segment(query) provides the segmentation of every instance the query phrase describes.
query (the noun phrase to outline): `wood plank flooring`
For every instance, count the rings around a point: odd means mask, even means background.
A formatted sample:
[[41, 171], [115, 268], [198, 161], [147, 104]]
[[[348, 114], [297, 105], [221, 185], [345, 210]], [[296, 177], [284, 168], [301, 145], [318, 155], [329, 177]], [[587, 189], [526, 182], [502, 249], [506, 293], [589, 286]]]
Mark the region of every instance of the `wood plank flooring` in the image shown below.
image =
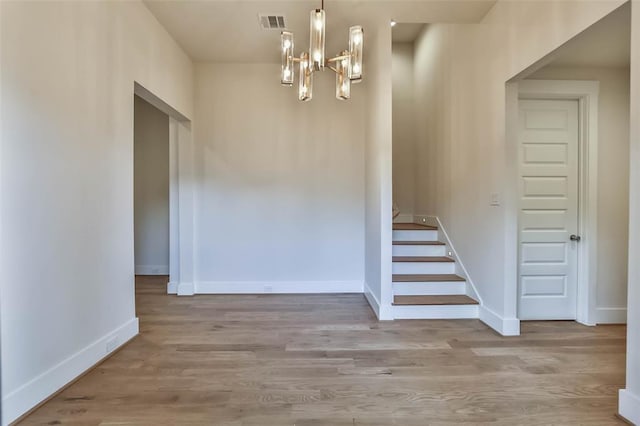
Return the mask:
[[137, 312], [142, 333], [124, 348], [26, 418], [21, 424], [126, 425], [325, 426], [524, 425], [606, 425], [625, 424], [616, 418], [617, 391], [624, 386], [625, 326], [586, 327], [572, 322], [524, 322], [522, 337], [502, 338], [476, 320], [420, 320], [377, 322], [362, 295], [244, 295], [180, 297], [166, 295], [163, 283], [152, 279], [140, 279], [137, 286]]
[[395, 274], [391, 277], [393, 282], [438, 282], [461, 281], [465, 281], [465, 279], [455, 274]]
[[392, 245], [400, 245], [405, 246], [410, 245], [408, 246], [417, 245], [434, 245], [441, 246], [445, 245], [445, 243], [438, 241], [394, 241], [393, 240]]
[[393, 256], [392, 258], [393, 262], [437, 262], [435, 263], [441, 262], [452, 263], [456, 261], [452, 258], [444, 256]]
[[393, 305], [478, 305], [477, 301], [465, 295], [395, 295]]
[[437, 230], [438, 228], [434, 226], [418, 224], [414, 223], [394, 223], [392, 227], [393, 230]]

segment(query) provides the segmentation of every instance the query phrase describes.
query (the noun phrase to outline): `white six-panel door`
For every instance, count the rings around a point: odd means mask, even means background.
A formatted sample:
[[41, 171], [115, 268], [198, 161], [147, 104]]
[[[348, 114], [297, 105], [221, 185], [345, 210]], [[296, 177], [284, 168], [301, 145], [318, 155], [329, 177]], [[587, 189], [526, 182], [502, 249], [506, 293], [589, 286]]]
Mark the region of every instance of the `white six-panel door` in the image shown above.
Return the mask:
[[579, 144], [578, 101], [560, 100], [520, 100], [519, 117], [519, 318], [523, 320], [530, 319], [576, 319], [577, 299], [577, 246], [579, 242], [571, 240], [571, 235], [578, 235], [578, 180]]

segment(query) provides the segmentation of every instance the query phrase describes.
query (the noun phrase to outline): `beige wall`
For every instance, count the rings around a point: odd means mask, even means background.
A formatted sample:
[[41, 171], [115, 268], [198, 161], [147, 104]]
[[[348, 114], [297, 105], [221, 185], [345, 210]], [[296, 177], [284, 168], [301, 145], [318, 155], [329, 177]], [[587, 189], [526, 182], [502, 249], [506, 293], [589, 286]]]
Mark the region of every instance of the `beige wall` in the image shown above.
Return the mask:
[[196, 125], [194, 129], [196, 167], [195, 246], [197, 285], [213, 287], [230, 286], [241, 291], [248, 283], [270, 285], [277, 291], [280, 283], [293, 283], [292, 291], [301, 291], [310, 286], [317, 287], [317, 292], [336, 284], [336, 291], [347, 291], [354, 284], [362, 291], [364, 276], [364, 130], [366, 91], [364, 85], [354, 85], [350, 102], [335, 99], [335, 75], [329, 71], [315, 75], [313, 100], [303, 103], [298, 100], [295, 88], [282, 87], [278, 82], [279, 64], [197, 64], [196, 69]]
[[3, 424], [11, 421], [63, 386], [138, 331], [134, 299], [133, 168], [133, 145], [134, 81], [138, 82], [190, 118], [192, 111], [192, 62], [141, 2], [69, 2], [0, 2], [2, 115], [0, 192], [2, 224], [1, 257], [1, 307]]
[[392, 50], [392, 79], [393, 89], [392, 104], [393, 158], [393, 198], [400, 210], [402, 216], [407, 215], [413, 215], [414, 211], [415, 175], [415, 142], [416, 138], [415, 121], [413, 61], [413, 43], [393, 43]]
[[[423, 101], [416, 109], [424, 114], [417, 121], [425, 120], [424, 128], [419, 129], [418, 169], [437, 173], [436, 177], [418, 173], [416, 205], [417, 214], [438, 214], [484, 302], [483, 315], [511, 322], [516, 316], [517, 283], [506, 259], [513, 249], [505, 206], [491, 206], [491, 193], [497, 193], [503, 200], [510, 187], [506, 184], [512, 165], [507, 163], [508, 146], [505, 137], [506, 115], [506, 82], [605, 15], [622, 3], [611, 1], [575, 2], [498, 1], [479, 25], [456, 25], [448, 24], [430, 25], [416, 43], [415, 69], [417, 97]], [[425, 111], [440, 114], [438, 130], [427, 126]], [[437, 85], [420, 81], [433, 74], [441, 82]]]
[[391, 263], [392, 227], [392, 69], [391, 30], [388, 19], [381, 18], [365, 24], [367, 29], [366, 74], [367, 97], [365, 123], [365, 293], [380, 319], [391, 319]]
[[605, 322], [608, 314], [611, 321], [618, 322], [626, 317], [625, 312], [620, 308], [626, 309], [628, 248], [629, 140], [629, 68], [565, 67], [547, 66], [530, 75], [527, 79], [558, 80], [591, 80], [600, 82], [598, 113], [598, 231], [597, 286], [596, 304], [597, 314], [596, 322]]
[[416, 152], [416, 186], [415, 213], [422, 215], [435, 215], [448, 204], [446, 199], [437, 197], [448, 197], [452, 164], [450, 154], [452, 147], [442, 141], [450, 141], [451, 121], [451, 73], [457, 71], [451, 66], [452, 25], [428, 25], [415, 42], [414, 57], [415, 94]]
[[134, 241], [135, 273], [143, 275], [165, 275], [169, 273], [169, 116], [135, 95], [134, 108]]

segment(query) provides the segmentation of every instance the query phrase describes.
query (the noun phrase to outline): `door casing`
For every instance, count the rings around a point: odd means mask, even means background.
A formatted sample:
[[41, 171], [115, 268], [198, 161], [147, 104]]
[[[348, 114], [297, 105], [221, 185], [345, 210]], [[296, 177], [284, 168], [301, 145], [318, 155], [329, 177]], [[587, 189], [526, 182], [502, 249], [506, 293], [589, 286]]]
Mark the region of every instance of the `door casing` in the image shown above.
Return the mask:
[[597, 214], [598, 130], [598, 107], [599, 81], [545, 80], [522, 80], [507, 83], [507, 187], [505, 192], [506, 236], [505, 242], [508, 255], [506, 259], [505, 274], [508, 282], [514, 283], [513, 287], [505, 295], [505, 308], [509, 307], [518, 315], [519, 274], [518, 259], [518, 212], [519, 208], [517, 183], [519, 171], [517, 163], [518, 147], [518, 107], [520, 99], [578, 100], [579, 132], [579, 194], [578, 213], [579, 219], [578, 230], [583, 239], [578, 245], [577, 310], [576, 321], [586, 325], [595, 325], [595, 310], [597, 263]]

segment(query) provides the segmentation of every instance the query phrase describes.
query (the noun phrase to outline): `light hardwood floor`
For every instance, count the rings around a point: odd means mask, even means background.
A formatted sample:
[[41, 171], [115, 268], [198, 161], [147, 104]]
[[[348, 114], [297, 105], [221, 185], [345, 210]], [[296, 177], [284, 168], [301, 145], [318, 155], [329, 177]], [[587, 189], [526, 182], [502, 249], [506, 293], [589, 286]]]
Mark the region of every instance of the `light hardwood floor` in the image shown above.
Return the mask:
[[415, 320], [377, 322], [362, 295], [246, 295], [179, 297], [164, 295], [164, 286], [155, 279], [139, 279], [137, 287], [137, 313], [142, 333], [124, 348], [26, 418], [21, 424], [134, 425], [286, 425], [307, 426], [400, 425], [405, 426], [442, 425], [602, 425], [625, 424], [615, 417], [618, 389], [624, 388], [625, 326], [586, 327], [570, 322], [524, 322], [521, 337], [502, 338], [477, 320]]

